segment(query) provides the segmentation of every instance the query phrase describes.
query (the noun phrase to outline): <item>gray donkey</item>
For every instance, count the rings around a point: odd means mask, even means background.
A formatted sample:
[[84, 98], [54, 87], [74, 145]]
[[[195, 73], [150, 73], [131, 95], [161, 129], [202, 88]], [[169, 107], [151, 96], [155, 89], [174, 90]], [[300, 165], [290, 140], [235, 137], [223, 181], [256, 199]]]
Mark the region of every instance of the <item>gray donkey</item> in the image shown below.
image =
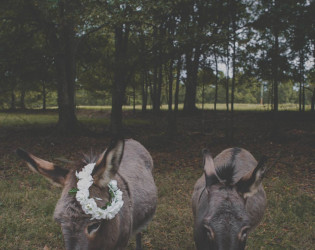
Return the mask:
[[231, 148], [223, 151], [213, 160], [208, 150], [203, 150], [204, 168], [204, 173], [198, 180], [195, 185], [192, 198], [192, 204], [194, 219], [194, 238], [197, 250], [202, 250], [208, 249], [236, 250], [245, 249], [246, 241], [248, 233], [254, 229], [260, 222], [263, 216], [266, 206], [266, 197], [265, 192], [261, 183], [266, 169], [264, 166], [265, 157], [258, 163], [252, 155], [244, 149], [236, 148]]
[[[57, 166], [50, 162], [41, 159], [20, 149], [17, 150], [17, 154], [27, 162], [30, 169], [41, 174], [53, 183], [63, 187], [63, 191], [55, 209], [54, 216], [55, 220], [60, 223], [64, 239], [66, 249], [70, 250], [91, 249], [113, 249], [117, 250], [126, 248], [129, 238], [136, 233], [136, 244], [137, 249], [141, 249], [141, 231], [150, 221], [155, 213], [157, 201], [157, 191], [152, 174], [153, 166], [153, 162], [151, 157], [147, 150], [137, 141], [129, 139], [130, 140], [116, 140], [111, 143], [107, 150], [99, 156], [94, 166], [93, 171], [89, 173], [84, 167], [88, 162], [82, 163], [73, 169], [69, 170]], [[89, 209], [100, 214], [103, 212], [99, 208], [108, 211], [107, 216], [110, 218], [103, 219], [97, 216], [91, 219], [91, 214], [84, 212]], [[93, 198], [97, 206], [90, 208], [86, 195]], [[117, 188], [109, 186], [110, 180], [116, 180]], [[112, 213], [115, 209], [119, 210], [113, 219]], [[81, 184], [79, 185], [79, 178], [82, 178]], [[80, 186], [82, 190], [81, 192], [76, 185]], [[81, 193], [82, 197], [77, 196], [79, 192]], [[114, 202], [119, 208], [113, 206]]]

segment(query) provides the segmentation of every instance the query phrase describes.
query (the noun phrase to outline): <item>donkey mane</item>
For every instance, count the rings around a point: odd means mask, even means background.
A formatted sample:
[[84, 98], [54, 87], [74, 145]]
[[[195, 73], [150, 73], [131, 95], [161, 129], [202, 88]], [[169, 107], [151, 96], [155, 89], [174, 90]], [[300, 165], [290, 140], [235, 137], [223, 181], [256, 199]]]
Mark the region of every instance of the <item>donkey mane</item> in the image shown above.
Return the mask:
[[214, 170], [216, 170], [216, 174], [221, 181], [227, 186], [231, 186], [233, 184], [233, 180], [235, 169], [235, 165], [230, 164], [228, 165], [224, 165], [219, 167]]
[[236, 162], [235, 160], [237, 155], [243, 150], [240, 148], [235, 147], [235, 148], [232, 149], [232, 153], [229, 162], [225, 162], [223, 165], [219, 166], [216, 169], [215, 168], [217, 177], [227, 186], [230, 186], [234, 184], [234, 178], [235, 174], [236, 166], [235, 167]]
[[74, 161], [68, 161], [71, 162], [70, 166], [70, 170], [71, 169], [75, 171], [81, 171], [83, 167], [87, 165], [88, 164], [92, 163], [96, 163], [100, 156], [99, 154], [95, 153], [91, 150], [92, 151], [88, 154], [82, 153], [82, 158], [78, 160]]
[[94, 153], [91, 149], [90, 154], [83, 154], [83, 159], [81, 160], [83, 164], [84, 163], [85, 164], [94, 163], [98, 160], [99, 156], [99, 154]]

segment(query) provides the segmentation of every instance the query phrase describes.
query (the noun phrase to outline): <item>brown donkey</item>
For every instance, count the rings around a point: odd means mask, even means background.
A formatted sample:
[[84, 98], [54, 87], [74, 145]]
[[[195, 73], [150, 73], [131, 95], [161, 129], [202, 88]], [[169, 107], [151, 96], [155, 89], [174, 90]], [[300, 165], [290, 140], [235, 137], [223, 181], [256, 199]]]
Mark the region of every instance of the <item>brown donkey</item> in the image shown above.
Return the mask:
[[30, 169], [41, 174], [53, 183], [63, 187], [63, 191], [55, 209], [54, 216], [55, 220], [60, 223], [65, 243], [65, 247], [69, 250], [98, 249], [125, 249], [131, 236], [136, 234], [136, 248], [141, 250], [141, 231], [150, 221], [155, 213], [157, 201], [157, 191], [152, 174], [153, 162], [149, 153], [138, 141], [130, 140], [114, 140], [105, 152], [96, 160], [95, 165], [88, 162], [71, 170], [64, 169], [49, 162], [36, 157], [18, 148], [17, 154], [27, 162]]
[[194, 217], [194, 237], [197, 250], [214, 250], [218, 249], [227, 250], [240, 250], [245, 248], [246, 240], [248, 233], [254, 229], [260, 222], [263, 216], [266, 206], [266, 196], [263, 187], [261, 183], [266, 169], [264, 166], [265, 157], [258, 164], [255, 159], [248, 151], [238, 148], [231, 148], [223, 151], [213, 160], [210, 154], [207, 150], [203, 150], [204, 160], [204, 174], [200, 177], [195, 185], [192, 200], [192, 205]]

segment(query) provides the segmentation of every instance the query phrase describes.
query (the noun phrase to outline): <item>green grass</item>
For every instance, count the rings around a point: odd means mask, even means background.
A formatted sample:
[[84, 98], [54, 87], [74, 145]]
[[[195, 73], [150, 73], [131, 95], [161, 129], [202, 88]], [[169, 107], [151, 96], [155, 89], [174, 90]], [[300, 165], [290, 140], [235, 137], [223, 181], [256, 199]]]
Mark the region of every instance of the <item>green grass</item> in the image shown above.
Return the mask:
[[0, 249], [42, 249], [47, 244], [52, 248], [61, 249], [60, 242], [62, 238], [60, 228], [52, 221], [52, 216], [56, 202], [60, 194], [60, 190], [52, 186], [43, 177], [31, 174], [22, 170], [21, 172], [17, 171], [12, 178], [0, 182], [0, 200], [1, 204], [0, 209]]
[[[58, 119], [57, 111], [53, 112], [51, 111], [48, 113], [39, 112], [37, 113], [25, 113], [21, 112], [5, 113], [0, 113], [0, 127], [15, 127], [24, 126], [43, 125], [47, 125], [57, 123]], [[109, 118], [105, 118], [100, 115], [97, 117], [90, 117], [87, 115], [80, 115], [80, 110], [87, 112], [90, 110], [93, 111], [102, 111], [110, 112], [112, 106], [78, 106], [78, 120], [84, 124], [101, 125], [109, 125]], [[236, 103], [233, 108], [237, 111], [267, 111], [271, 109], [271, 107], [267, 105], [253, 104], [240, 104]], [[292, 104], [279, 104], [279, 110], [286, 111], [294, 111], [298, 110], [298, 104]], [[148, 122], [146, 121], [131, 118], [124, 121], [126, 125], [148, 124]], [[226, 105], [221, 103], [217, 105], [217, 110], [226, 110]], [[215, 105], [211, 104], [205, 104], [204, 108], [207, 110], [213, 110]], [[123, 106], [124, 111], [132, 110], [134, 106]], [[162, 105], [160, 109], [165, 110], [169, 109], [167, 105]], [[136, 110], [141, 110], [141, 105], [136, 105]], [[183, 104], [179, 104], [179, 109], [183, 109]], [[310, 105], [306, 105], [306, 110], [310, 110]], [[201, 109], [202, 105], [197, 103], [197, 107]], [[55, 109], [57, 107], [51, 107]], [[147, 107], [150, 109], [150, 106]]]
[[16, 113], [0, 113], [0, 128], [9, 127], [15, 127], [35, 125], [48, 125], [56, 123], [58, 120], [58, 115], [56, 114], [41, 114], [43, 113], [38, 114], [34, 114]]
[[268, 208], [261, 226], [255, 231], [253, 233], [248, 244], [249, 249], [254, 249], [257, 245], [265, 247], [262, 249], [314, 249], [314, 224], [315, 222], [314, 197], [306, 193], [299, 189], [298, 185], [293, 183], [290, 177], [284, 175], [284, 176], [267, 179], [265, 183], [268, 199]]
[[[0, 133], [3, 127], [16, 127], [19, 134], [10, 136], [7, 140], [2, 140], [0, 146], [0, 249], [43, 249], [45, 245], [51, 249], [64, 249], [61, 231], [58, 224], [52, 218], [55, 205], [61, 193], [61, 189], [53, 186], [43, 177], [31, 172], [12, 152], [18, 146], [26, 148], [37, 155], [50, 160], [55, 157], [63, 157], [77, 160], [77, 156], [81, 157], [82, 149], [92, 149], [100, 150], [109, 138], [89, 138], [85, 136], [61, 137], [48, 137], [42, 138], [37, 134], [29, 135], [27, 130], [21, 130], [22, 126], [27, 125], [35, 129], [44, 125], [51, 126], [57, 122], [57, 114], [53, 113], [47, 114], [0, 113]], [[125, 121], [126, 126], [139, 127], [139, 140], [146, 146], [152, 155], [155, 163], [154, 175], [158, 189], [158, 207], [153, 220], [145, 231], [143, 238], [144, 249], [175, 249], [194, 249], [193, 234], [193, 221], [191, 207], [191, 197], [194, 183], [202, 173], [200, 151], [206, 144], [211, 143], [211, 150], [214, 155], [230, 145], [216, 143], [216, 130], [209, 136], [197, 136], [181, 135], [178, 139], [171, 141], [164, 138], [158, 139], [150, 130], [150, 124], [150, 118], [143, 117], [136, 119], [130, 115]], [[272, 143], [261, 136], [258, 144], [252, 142], [250, 137], [237, 139], [237, 146], [244, 146], [259, 155], [263, 152], [270, 156], [274, 152], [278, 152], [280, 148], [285, 148], [285, 155], [280, 161], [289, 162], [290, 167], [274, 167], [268, 174], [264, 182], [265, 189], [267, 194], [268, 206], [262, 222], [255, 231], [250, 234], [246, 249], [314, 249], [315, 202], [314, 191], [314, 182], [312, 182], [305, 166], [311, 166], [314, 150], [304, 142], [302, 137], [286, 144]], [[78, 116], [80, 121], [84, 124], [98, 128], [108, 124], [109, 120], [102, 117], [90, 117], [86, 112]], [[246, 127], [246, 133], [251, 133], [252, 126], [258, 129], [256, 123], [248, 124], [244, 120]], [[135, 249], [135, 240], [131, 239], [128, 249]], [[303, 130], [304, 125], [300, 124], [300, 131], [308, 132]], [[289, 126], [293, 124], [286, 121], [285, 125]], [[265, 123], [261, 123], [260, 127], [265, 127]], [[191, 122], [185, 119], [183, 123]], [[305, 136], [306, 140], [311, 136]]]
[[[19, 113], [0, 113], [0, 128], [18, 128], [26, 126], [28, 127], [41, 126], [49, 125], [52, 126], [58, 122], [58, 114], [54, 113], [55, 114], [46, 114], [42, 113], [34, 114], [36, 113], [31, 114]], [[80, 115], [80, 113], [77, 117], [80, 123], [91, 126], [98, 126], [96, 127], [105, 126], [109, 126], [110, 122], [109, 118], [101, 117], [89, 117], [85, 115]], [[127, 118], [123, 121], [126, 126], [132, 126], [149, 124], [150, 122], [146, 120], [137, 119], [133, 118]]]
[[[236, 110], [249, 111], [267, 111], [272, 109], [272, 106], [267, 104], [263, 105], [259, 104], [251, 104], [239, 103], [235, 103], [234, 105], [234, 109]], [[297, 111], [299, 108], [298, 104], [286, 103], [281, 103], [283, 104], [279, 104], [279, 110], [282, 111]], [[79, 109], [87, 109], [106, 110], [111, 110], [111, 106], [78, 106]], [[226, 104], [222, 103], [218, 103], [217, 106], [217, 110], [226, 110]], [[208, 103], [204, 105], [204, 108], [208, 110], [212, 110], [214, 109], [214, 105], [213, 103], [209, 104]], [[125, 110], [132, 110], [134, 106], [130, 105], [124, 105], [123, 108]], [[162, 110], [166, 110], [168, 109], [168, 105], [164, 104], [161, 107]], [[141, 110], [143, 106], [139, 105], [135, 105], [136, 110]], [[195, 105], [201, 109], [203, 104], [199, 103]], [[310, 111], [310, 105], [306, 105], [305, 109]], [[179, 104], [179, 110], [183, 109], [183, 104]], [[148, 110], [149, 109], [153, 108], [149, 105], [148, 106]], [[229, 105], [229, 110], [231, 107], [231, 105]], [[174, 109], [174, 104], [173, 107]]]
[[[61, 190], [53, 186], [40, 176], [33, 174], [24, 173], [0, 182], [0, 194], [1, 200], [0, 212], [1, 216], [0, 231], [0, 249], [41, 249], [46, 245], [53, 249], [62, 249], [63, 245], [61, 232], [58, 225], [52, 220], [52, 215]], [[262, 224], [251, 234], [247, 244], [249, 249], [313, 249], [312, 233], [314, 233], [314, 199], [310, 196], [301, 192], [292, 184], [290, 179], [285, 177], [284, 179], [274, 178], [265, 182], [268, 199], [268, 207]], [[143, 243], [146, 249], [194, 249], [192, 226], [193, 221], [190, 202], [192, 187], [202, 171], [196, 171], [192, 168], [179, 169], [181, 170], [160, 173], [156, 172], [155, 177], [159, 192], [158, 206], [155, 217], [144, 234]], [[135, 242], [133, 238], [129, 245], [128, 249], [135, 249]]]

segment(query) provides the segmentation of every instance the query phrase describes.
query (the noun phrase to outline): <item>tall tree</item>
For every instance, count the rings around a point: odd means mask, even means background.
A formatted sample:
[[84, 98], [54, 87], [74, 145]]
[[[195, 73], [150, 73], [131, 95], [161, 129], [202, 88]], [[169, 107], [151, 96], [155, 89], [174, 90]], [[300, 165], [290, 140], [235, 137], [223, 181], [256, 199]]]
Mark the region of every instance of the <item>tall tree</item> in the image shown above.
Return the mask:
[[129, 24], [122, 23], [116, 25], [115, 30], [115, 59], [114, 66], [115, 64], [114, 73], [114, 78], [112, 92], [112, 105], [111, 120], [110, 131], [114, 134], [120, 134], [122, 131], [122, 108], [126, 86], [127, 86], [128, 74], [128, 66], [126, 61], [128, 49], [128, 44], [130, 28]]
[[[76, 70], [76, 58], [78, 45], [81, 40], [87, 35], [101, 27], [95, 23], [96, 15], [91, 18], [89, 5], [90, 1], [67, 1], [63, 0], [45, 1], [30, 0], [28, 1], [20, 1], [22, 5], [19, 15], [23, 16], [26, 22], [30, 22], [40, 30], [45, 36], [46, 40], [54, 59], [54, 64], [56, 68], [58, 100], [58, 106], [59, 116], [58, 125], [61, 131], [72, 131], [77, 125], [77, 119], [75, 113], [75, 92]], [[96, 0], [94, 4], [99, 3]]]
[[293, 71], [297, 72], [297, 77], [296, 78], [299, 84], [299, 111], [305, 111], [305, 95], [306, 79], [306, 75], [307, 71], [305, 66], [311, 55], [311, 48], [312, 20], [311, 7], [308, 1], [304, 0], [297, 0], [294, 8], [291, 8], [290, 17], [290, 26], [289, 28], [291, 36], [290, 35], [289, 39], [291, 50], [291, 65], [293, 65]]
[[[205, 30], [208, 23], [207, 17], [210, 4], [204, 1], [193, 0], [186, 2], [181, 11], [181, 25], [182, 27], [181, 32], [182, 38], [184, 42], [185, 60], [186, 74], [187, 74], [185, 84], [186, 88], [184, 104], [184, 110], [187, 112], [193, 112], [196, 108], [196, 100], [197, 78], [200, 61], [204, 43], [205, 43], [205, 36], [206, 38]], [[190, 34], [189, 39], [187, 39], [187, 32]]]
[[279, 98], [278, 95], [278, 88], [282, 79], [284, 79], [288, 71], [288, 48], [284, 42], [287, 41], [288, 15], [292, 6], [292, 2], [284, 2], [280, 0], [269, 1], [261, 0], [256, 6], [256, 12], [252, 13], [257, 16], [257, 17], [253, 24], [254, 28], [259, 31], [259, 37], [255, 38], [260, 40], [260, 43], [256, 43], [260, 48], [261, 50], [258, 54], [262, 55], [258, 61], [262, 78], [271, 82], [273, 91], [273, 110], [278, 111]]

